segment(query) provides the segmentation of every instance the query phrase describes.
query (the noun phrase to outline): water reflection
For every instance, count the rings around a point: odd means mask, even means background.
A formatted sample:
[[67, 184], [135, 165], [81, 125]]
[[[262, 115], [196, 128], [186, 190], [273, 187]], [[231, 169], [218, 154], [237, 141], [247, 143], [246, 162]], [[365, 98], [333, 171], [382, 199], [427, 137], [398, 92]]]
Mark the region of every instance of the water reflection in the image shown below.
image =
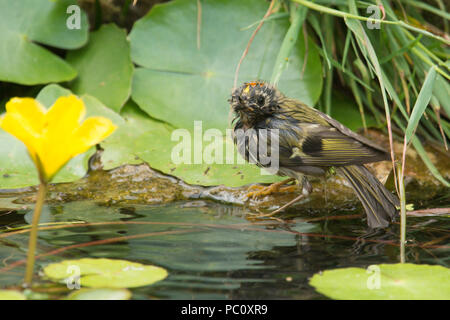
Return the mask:
[[[135, 299], [161, 298], [190, 299], [320, 299], [325, 298], [308, 285], [308, 279], [315, 273], [326, 269], [346, 267], [366, 267], [373, 264], [398, 262], [399, 248], [395, 245], [399, 227], [395, 225], [384, 231], [369, 232], [361, 218], [351, 216], [355, 211], [325, 213], [315, 212], [289, 212], [290, 221], [248, 219], [245, 208], [198, 200], [181, 202], [163, 206], [133, 205], [99, 205], [92, 201], [81, 201], [47, 206], [45, 221], [53, 224], [51, 229], [39, 231], [38, 254], [58, 249], [57, 253], [48, 255], [38, 260], [40, 266], [56, 261], [86, 257], [104, 257], [122, 259], [161, 266], [169, 270], [169, 278], [152, 286], [133, 289]], [[443, 236], [449, 225], [448, 219], [434, 218], [413, 218], [408, 233], [408, 240], [423, 243]], [[25, 258], [28, 233], [9, 235], [4, 233], [0, 239], [0, 260], [4, 265]], [[410, 262], [447, 265], [448, 257], [444, 250], [407, 247], [407, 256]], [[30, 209], [18, 210], [5, 215], [0, 213], [0, 225], [14, 227], [21, 225], [30, 218]], [[23, 270], [22, 265], [0, 275], [0, 288], [20, 282]], [[334, 216], [348, 214], [348, 219], [322, 219], [327, 215]], [[103, 240], [118, 238], [115, 242], [101, 244]], [[96, 240], [98, 245], [89, 245]], [[443, 231], [433, 230], [438, 227]]]

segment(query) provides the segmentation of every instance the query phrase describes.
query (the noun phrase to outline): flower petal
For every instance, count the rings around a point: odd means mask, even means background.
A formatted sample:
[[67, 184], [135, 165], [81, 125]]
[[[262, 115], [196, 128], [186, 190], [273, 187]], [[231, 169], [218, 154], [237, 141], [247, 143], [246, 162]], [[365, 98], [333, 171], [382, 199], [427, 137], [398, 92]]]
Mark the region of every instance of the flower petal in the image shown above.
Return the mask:
[[42, 156], [45, 158], [42, 161], [45, 169], [45, 173], [48, 180], [51, 180], [56, 173], [72, 158], [86, 151], [91, 147], [105, 139], [108, 136], [117, 128], [109, 119], [101, 117], [93, 117], [87, 119], [84, 123], [75, 130], [72, 135], [67, 137], [67, 143], [62, 146], [51, 148], [47, 148], [48, 152]]
[[116, 130], [117, 126], [113, 124], [111, 120], [103, 117], [90, 117], [84, 121], [82, 125], [77, 129], [73, 137], [72, 146], [74, 155], [76, 155], [86, 151], [91, 147], [97, 144], [106, 138]]
[[14, 136], [25, 144], [34, 162], [36, 162], [36, 154], [40, 152], [41, 148], [41, 143], [40, 139], [42, 134], [44, 124], [45, 112], [45, 108], [32, 98], [12, 98], [6, 105], [6, 114], [3, 118], [0, 124], [2, 129]]
[[83, 101], [74, 95], [58, 98], [51, 108], [48, 111], [45, 117], [44, 131], [42, 143], [42, 151], [39, 155], [42, 165], [44, 169], [46, 178], [49, 180], [73, 157], [72, 146], [72, 137], [74, 133], [80, 125], [80, 121], [85, 113], [85, 107]]
[[46, 110], [38, 101], [32, 98], [19, 98], [15, 97], [15, 98], [10, 99], [6, 105], [7, 114], [15, 114], [20, 115], [24, 122], [21, 126], [28, 127], [30, 131], [36, 132], [40, 134], [44, 123], [44, 119]]
[[61, 134], [73, 133], [73, 132], [80, 124], [81, 119], [84, 117], [86, 110], [83, 101], [75, 95], [71, 95], [66, 97], [59, 97], [48, 111], [45, 117], [45, 124], [48, 134], [49, 135], [54, 136], [54, 133]]

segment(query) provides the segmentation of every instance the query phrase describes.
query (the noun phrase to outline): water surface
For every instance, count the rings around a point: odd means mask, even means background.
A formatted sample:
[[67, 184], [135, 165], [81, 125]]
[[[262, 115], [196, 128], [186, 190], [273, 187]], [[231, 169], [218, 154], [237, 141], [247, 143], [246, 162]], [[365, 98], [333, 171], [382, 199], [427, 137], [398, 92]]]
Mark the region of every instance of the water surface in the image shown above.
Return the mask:
[[[45, 206], [41, 222], [62, 224], [56, 229], [40, 231], [37, 254], [48, 253], [37, 261], [36, 269], [41, 268], [47, 264], [65, 259], [78, 259], [83, 257], [124, 259], [164, 267], [170, 273], [166, 279], [151, 286], [132, 289], [134, 299], [322, 299], [326, 298], [309, 286], [308, 280], [314, 273], [332, 268], [355, 267], [367, 268], [370, 264], [395, 263], [399, 262], [399, 248], [397, 244], [399, 227], [396, 223], [384, 231], [370, 232], [361, 216], [361, 209], [357, 207], [330, 211], [292, 209], [282, 216], [290, 220], [255, 219], [246, 215], [249, 211], [243, 207], [226, 205], [207, 201], [186, 201], [163, 205], [113, 205], [109, 206], [91, 201], [76, 201], [63, 204]], [[408, 242], [411, 246], [407, 248], [406, 256], [407, 262], [425, 264], [440, 264], [448, 267], [449, 257], [448, 241], [450, 223], [447, 217], [408, 218], [407, 236]], [[0, 234], [0, 262], [3, 267], [25, 258], [28, 241], [28, 233], [4, 233]], [[0, 211], [0, 225], [3, 230], [20, 227], [31, 221], [32, 210], [28, 209]], [[23, 264], [0, 274], [0, 288], [20, 284], [25, 270]], [[442, 197], [430, 205], [444, 205]], [[85, 222], [85, 225], [75, 225], [68, 222]], [[101, 241], [116, 238], [111, 244]], [[14, 200], [2, 198], [3, 203]]]

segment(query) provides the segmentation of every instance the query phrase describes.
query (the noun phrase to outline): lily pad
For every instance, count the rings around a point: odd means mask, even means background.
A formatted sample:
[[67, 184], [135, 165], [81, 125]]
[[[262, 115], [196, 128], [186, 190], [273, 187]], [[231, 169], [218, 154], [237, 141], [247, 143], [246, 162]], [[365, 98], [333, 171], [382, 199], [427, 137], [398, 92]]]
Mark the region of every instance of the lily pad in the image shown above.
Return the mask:
[[96, 288], [130, 288], [144, 286], [152, 284], [166, 278], [168, 274], [164, 268], [127, 261], [126, 260], [100, 259], [85, 258], [77, 260], [66, 260], [59, 263], [50, 264], [44, 268], [44, 274], [51, 279], [59, 281], [66, 279], [73, 274], [74, 270], [79, 270], [80, 280], [81, 286]]
[[66, 61], [42, 47], [38, 43], [58, 48], [67, 49], [79, 48], [87, 42], [88, 36], [88, 25], [87, 18], [84, 12], [80, 10], [80, 29], [68, 29], [66, 22], [72, 16], [66, 12], [70, 5], [77, 5], [75, 0], [50, 1], [46, 0], [18, 0], [14, 1], [0, 0], [0, 41], [4, 50], [0, 50], [0, 80], [28, 85], [65, 81], [73, 79], [77, 73]]
[[[231, 92], [236, 67], [256, 26], [254, 23], [261, 20], [268, 8], [268, 2], [257, 0], [244, 1], [234, 0], [201, 0], [201, 19], [197, 20], [198, 10], [196, 1], [176, 0], [165, 4], [155, 5], [147, 15], [135, 23], [130, 35], [132, 60], [141, 67], [136, 70], [133, 81], [132, 98], [149, 115], [178, 127], [188, 129], [192, 128], [194, 120], [203, 121], [204, 129], [215, 128], [223, 131], [228, 125], [230, 107], [227, 101]], [[297, 98], [310, 105], [314, 104], [320, 96], [322, 85], [322, 75], [321, 64], [317, 50], [312, 42], [308, 39], [308, 53], [306, 59], [304, 38], [301, 34], [289, 58], [289, 63], [280, 80], [279, 87], [286, 95]], [[257, 34], [241, 67], [239, 82], [260, 79], [270, 79], [276, 58], [281, 44], [290, 25], [288, 16], [266, 21]]]
[[104, 25], [97, 31], [91, 33], [89, 44], [81, 49], [69, 52], [67, 56], [67, 60], [78, 72], [78, 76], [70, 85], [73, 92], [79, 95], [84, 94], [89, 94], [97, 98], [108, 107], [118, 112], [127, 100], [131, 92], [131, 81], [134, 67], [131, 61], [130, 52], [130, 47], [127, 38], [126, 30], [118, 28], [114, 23], [108, 25]]
[[65, 298], [68, 300], [129, 300], [132, 294], [129, 290], [125, 289], [109, 289], [105, 288], [97, 289], [90, 289], [85, 288], [74, 291]]
[[328, 270], [315, 275], [311, 278], [310, 283], [319, 292], [333, 299], [403, 299], [407, 300], [424, 299], [433, 299], [446, 300], [450, 299], [450, 269], [440, 266], [421, 265], [411, 264], [383, 264], [370, 266], [368, 269], [356, 268], [347, 268]]
[[[2, 146], [0, 150], [0, 189], [8, 189], [24, 187], [38, 184], [39, 181], [36, 169], [28, 154], [26, 147], [17, 139], [4, 131], [0, 128], [0, 142]], [[87, 163], [89, 158], [94, 152], [94, 147], [91, 150], [72, 159], [54, 178], [52, 182], [69, 182], [77, 180], [85, 175], [87, 171]], [[86, 117], [93, 116], [105, 116], [112, 120], [115, 124], [119, 126], [125, 122], [117, 113], [106, 107], [94, 97], [87, 95], [81, 97], [84, 102], [86, 107]], [[46, 108], [50, 107], [59, 96], [65, 96], [72, 93], [70, 91], [57, 85], [48, 85], [42, 89], [37, 98]]]
[[26, 300], [26, 298], [21, 292], [14, 290], [0, 290], [0, 300]]

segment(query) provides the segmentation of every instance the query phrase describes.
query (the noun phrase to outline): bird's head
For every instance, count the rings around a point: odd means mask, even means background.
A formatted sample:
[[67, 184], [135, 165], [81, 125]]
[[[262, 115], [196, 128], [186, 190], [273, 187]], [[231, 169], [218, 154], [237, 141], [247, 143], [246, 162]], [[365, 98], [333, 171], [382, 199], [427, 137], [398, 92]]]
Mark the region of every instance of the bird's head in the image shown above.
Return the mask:
[[280, 102], [283, 96], [275, 87], [267, 83], [259, 81], [255, 81], [253, 82], [246, 82], [241, 87], [237, 88], [233, 91], [231, 99], [229, 101], [233, 110], [240, 119], [246, 124], [251, 125], [258, 121], [271, 116], [279, 109]]

